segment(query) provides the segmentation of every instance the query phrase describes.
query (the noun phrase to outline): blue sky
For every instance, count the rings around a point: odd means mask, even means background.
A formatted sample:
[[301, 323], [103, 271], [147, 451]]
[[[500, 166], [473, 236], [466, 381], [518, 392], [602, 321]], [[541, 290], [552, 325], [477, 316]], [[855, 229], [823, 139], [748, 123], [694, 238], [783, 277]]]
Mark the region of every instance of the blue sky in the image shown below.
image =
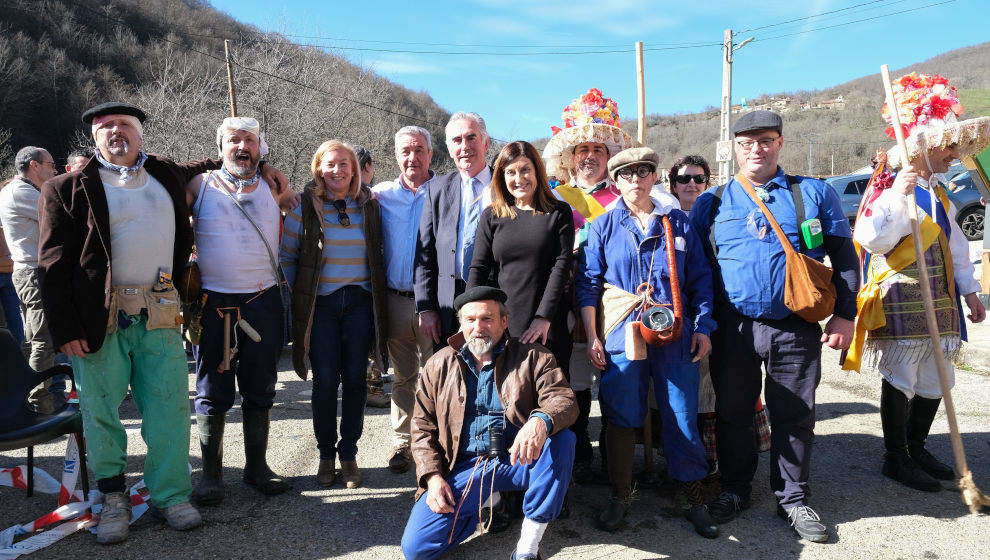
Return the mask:
[[[721, 43], [724, 29], [751, 30], [737, 35], [737, 41], [753, 36], [756, 40], [735, 52], [733, 101], [779, 91], [824, 88], [879, 71], [884, 62], [894, 69], [958, 48], [990, 40], [985, 0], [960, 0], [924, 8], [941, 0], [836, 0], [737, 2], [649, 2], [641, 0], [553, 0], [510, 3], [503, 0], [348, 2], [298, 0], [276, 7], [264, 0], [212, 0], [213, 5], [241, 21], [268, 30], [296, 35], [293, 41], [325, 44], [329, 50], [411, 89], [427, 91], [447, 111], [470, 110], [483, 114], [494, 137], [506, 140], [548, 137], [550, 125], [559, 125], [562, 107], [592, 86], [617, 101], [622, 119], [636, 117], [635, 40], [645, 41], [646, 113], [694, 112], [721, 102], [721, 46], [670, 49], [687, 44]], [[492, 54], [452, 55], [340, 49], [344, 47], [401, 51], [450, 51]], [[835, 13], [761, 29], [756, 28], [835, 10]], [[623, 52], [558, 55], [536, 53], [621, 50]], [[878, 16], [885, 17], [848, 25], [843, 23]]]

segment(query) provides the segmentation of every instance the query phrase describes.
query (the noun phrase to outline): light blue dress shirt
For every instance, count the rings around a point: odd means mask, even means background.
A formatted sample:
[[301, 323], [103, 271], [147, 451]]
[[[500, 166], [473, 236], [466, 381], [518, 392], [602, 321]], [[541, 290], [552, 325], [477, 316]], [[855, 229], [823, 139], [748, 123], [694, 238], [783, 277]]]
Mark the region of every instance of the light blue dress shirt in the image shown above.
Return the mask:
[[425, 194], [436, 175], [430, 170], [430, 178], [414, 192], [405, 185], [401, 177], [395, 180], [379, 183], [372, 190], [381, 207], [383, 225], [387, 286], [397, 291], [412, 291], [414, 283], [414, 258]]
[[461, 204], [458, 222], [457, 251], [455, 258], [455, 270], [459, 279], [466, 281], [469, 276], [469, 269], [472, 260], [476, 230], [481, 213], [488, 199], [483, 195], [491, 180], [491, 171], [487, 166], [473, 178], [467, 178], [461, 174]]

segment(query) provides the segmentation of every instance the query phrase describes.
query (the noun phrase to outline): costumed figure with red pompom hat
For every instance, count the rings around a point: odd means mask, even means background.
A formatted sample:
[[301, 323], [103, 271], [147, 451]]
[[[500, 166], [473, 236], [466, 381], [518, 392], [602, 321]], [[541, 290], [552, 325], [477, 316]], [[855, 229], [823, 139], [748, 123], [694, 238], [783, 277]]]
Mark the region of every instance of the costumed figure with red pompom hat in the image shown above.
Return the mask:
[[[882, 375], [881, 414], [885, 447], [883, 474], [907, 486], [924, 491], [939, 491], [942, 487], [938, 481], [955, 479], [954, 471], [927, 451], [924, 445], [942, 397], [933, 344], [928, 332], [911, 229], [909, 194], [913, 191], [917, 205], [924, 260], [928, 273], [942, 349], [949, 358], [949, 385], [953, 383], [952, 357], [958, 354], [967, 335], [962, 300], [966, 301], [971, 322], [980, 323], [987, 313], [976, 295], [980, 290], [969, 255], [967, 240], [956, 221], [957, 210], [946, 195], [944, 174], [954, 161], [980, 152], [990, 144], [990, 116], [959, 121], [962, 109], [955, 89], [942, 76], [910, 74], [894, 81], [893, 88], [906, 141], [907, 154], [897, 147], [877, 154], [876, 167], [858, 212], [854, 237], [862, 263], [863, 285], [858, 297], [856, 332], [843, 368], [859, 370], [864, 362]], [[891, 123], [890, 107], [884, 106], [883, 117]], [[887, 135], [895, 137], [893, 128], [887, 128]]]

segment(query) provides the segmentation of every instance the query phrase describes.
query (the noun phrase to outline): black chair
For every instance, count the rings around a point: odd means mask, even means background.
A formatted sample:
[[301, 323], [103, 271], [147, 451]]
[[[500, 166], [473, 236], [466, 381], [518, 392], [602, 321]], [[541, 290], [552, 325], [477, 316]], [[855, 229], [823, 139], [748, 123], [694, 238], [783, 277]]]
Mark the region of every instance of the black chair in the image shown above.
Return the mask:
[[34, 464], [33, 447], [67, 434], [76, 434], [79, 447], [81, 480], [84, 496], [88, 497], [89, 491], [88, 472], [85, 459], [86, 455], [81, 411], [74, 405], [67, 403], [59, 410], [52, 414], [43, 414], [32, 410], [28, 403], [28, 396], [32, 388], [55, 375], [67, 375], [72, 381], [72, 388], [75, 388], [72, 368], [67, 365], [57, 365], [43, 372], [36, 372], [29, 366], [12, 334], [6, 329], [0, 328], [0, 452], [18, 449], [27, 447], [27, 496], [33, 496], [34, 482]]

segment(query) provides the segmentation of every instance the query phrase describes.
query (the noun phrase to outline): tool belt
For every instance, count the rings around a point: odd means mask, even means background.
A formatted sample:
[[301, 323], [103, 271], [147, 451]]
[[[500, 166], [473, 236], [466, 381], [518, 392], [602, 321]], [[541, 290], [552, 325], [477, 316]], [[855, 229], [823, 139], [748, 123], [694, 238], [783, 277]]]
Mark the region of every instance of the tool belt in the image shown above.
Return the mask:
[[107, 328], [107, 334], [111, 334], [118, 329], [118, 316], [121, 311], [128, 316], [136, 316], [144, 313], [147, 317], [145, 328], [149, 330], [168, 328], [176, 328], [183, 323], [180, 314], [181, 305], [178, 293], [173, 286], [163, 291], [154, 291], [152, 283], [145, 285], [121, 285], [112, 287]]

